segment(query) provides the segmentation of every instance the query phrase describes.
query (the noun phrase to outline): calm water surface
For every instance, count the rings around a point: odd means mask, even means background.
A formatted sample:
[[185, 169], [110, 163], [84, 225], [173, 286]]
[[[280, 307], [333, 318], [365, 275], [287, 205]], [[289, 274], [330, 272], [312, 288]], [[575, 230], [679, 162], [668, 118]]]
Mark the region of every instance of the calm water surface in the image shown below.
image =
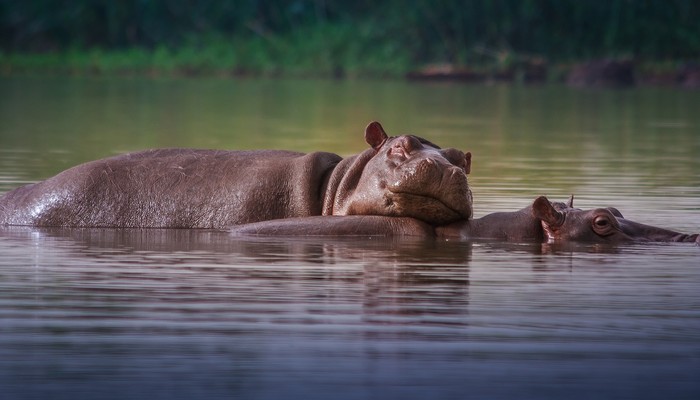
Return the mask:
[[[687, 244], [598, 246], [519, 243], [421, 241], [406, 239], [232, 238], [218, 231], [86, 229], [49, 229], [0, 227], [0, 391], [2, 399], [253, 398], [421, 399], [426, 398], [617, 398], [700, 399], [700, 248]], [[325, 150], [347, 155], [364, 150], [363, 127], [371, 120], [380, 120], [389, 133], [418, 133], [442, 145], [474, 152], [472, 175], [476, 215], [524, 207], [540, 193], [559, 200], [575, 192], [579, 207], [616, 206], [629, 218], [686, 232], [700, 231], [700, 92], [653, 88], [622, 91], [576, 90], [555, 86], [538, 87], [426, 85], [376, 81], [345, 82], [268, 80], [26, 78], [0, 78], [0, 192], [45, 178], [78, 163], [131, 150], [169, 146], [243, 149], [280, 148], [304, 151]]]

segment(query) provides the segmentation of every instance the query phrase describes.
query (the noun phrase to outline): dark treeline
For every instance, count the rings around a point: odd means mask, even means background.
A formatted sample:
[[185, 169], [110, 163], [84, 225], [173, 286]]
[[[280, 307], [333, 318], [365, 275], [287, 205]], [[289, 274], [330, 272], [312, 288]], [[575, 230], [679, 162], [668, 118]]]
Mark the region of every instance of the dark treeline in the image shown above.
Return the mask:
[[[375, 51], [402, 57], [413, 65], [437, 61], [458, 64], [473, 63], [480, 58], [509, 54], [540, 57], [550, 60], [577, 60], [600, 57], [627, 57], [658, 60], [696, 60], [700, 52], [700, 0], [475, 0], [471, 1], [391, 0], [382, 2], [363, 0], [249, 0], [227, 1], [202, 0], [180, 1], [154, 0], [34, 0], [30, 1], [0, 0], [0, 48], [6, 53], [57, 52], [72, 50], [100, 49], [105, 51], [132, 48], [151, 50], [159, 48], [176, 49], [183, 46], [204, 46], [209, 41], [232, 41], [261, 40], [272, 48], [289, 46], [288, 37], [295, 37], [294, 44], [301, 47], [306, 40], [327, 52], [326, 57], [341, 65], [346, 59]], [[349, 55], [344, 53], [349, 45], [355, 49]]]

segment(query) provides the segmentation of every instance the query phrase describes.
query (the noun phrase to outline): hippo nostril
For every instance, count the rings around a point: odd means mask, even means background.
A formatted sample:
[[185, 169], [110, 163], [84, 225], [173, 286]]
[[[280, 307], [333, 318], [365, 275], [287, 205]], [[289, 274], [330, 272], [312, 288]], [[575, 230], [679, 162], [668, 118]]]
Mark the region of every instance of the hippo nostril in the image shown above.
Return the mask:
[[680, 234], [673, 237], [671, 241], [676, 242], [686, 242], [690, 243], [695, 242], [696, 244], [700, 244], [700, 235], [698, 234]]
[[421, 174], [425, 174], [429, 174], [435, 176], [441, 175], [441, 171], [440, 165], [437, 161], [431, 158], [427, 158], [422, 160], [417, 164], [416, 169], [416, 173]]

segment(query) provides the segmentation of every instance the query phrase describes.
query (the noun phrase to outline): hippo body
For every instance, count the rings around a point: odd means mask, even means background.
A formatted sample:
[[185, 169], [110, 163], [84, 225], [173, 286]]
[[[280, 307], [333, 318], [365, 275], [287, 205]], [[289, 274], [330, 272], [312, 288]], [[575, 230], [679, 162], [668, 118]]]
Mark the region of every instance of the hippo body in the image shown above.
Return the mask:
[[230, 232], [235, 235], [264, 235], [281, 236], [288, 235], [345, 236], [349, 235], [366, 236], [414, 236], [428, 238], [469, 240], [480, 239], [525, 242], [577, 242], [614, 243], [644, 241], [657, 242], [689, 242], [700, 243], [700, 235], [694, 234], [690, 235], [638, 223], [624, 218], [618, 210], [613, 208], [582, 210], [573, 207], [573, 197], [568, 203], [550, 202], [545, 196], [540, 196], [529, 206], [517, 211], [492, 213], [477, 219], [467, 219], [447, 224], [435, 226], [413, 218], [395, 218], [379, 216], [355, 216], [298, 218], [249, 224], [231, 228]]
[[471, 194], [467, 180], [471, 156], [454, 149], [443, 150], [424, 139], [410, 135], [388, 137], [380, 125], [374, 121], [365, 130], [365, 139], [371, 147], [360, 154], [346, 158], [327, 152], [301, 153], [275, 150], [237, 151], [188, 149], [158, 149], [126, 154], [81, 164], [44, 181], [17, 188], [0, 197], [0, 224], [13, 225], [96, 227], [224, 228], [233, 225], [273, 219], [322, 215], [345, 215], [362, 214], [415, 217], [431, 223], [444, 223], [471, 217]]

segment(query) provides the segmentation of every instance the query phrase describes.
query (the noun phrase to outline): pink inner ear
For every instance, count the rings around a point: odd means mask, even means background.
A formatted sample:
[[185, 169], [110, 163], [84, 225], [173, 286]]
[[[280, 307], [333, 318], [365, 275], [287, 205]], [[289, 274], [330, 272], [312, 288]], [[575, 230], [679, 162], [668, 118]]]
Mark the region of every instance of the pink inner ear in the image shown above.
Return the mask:
[[558, 211], [554, 208], [549, 200], [544, 196], [540, 196], [533, 202], [532, 208], [533, 216], [539, 219], [544, 223], [548, 224], [548, 225], [557, 227], [562, 224], [564, 219], [563, 214]]
[[555, 237], [554, 233], [552, 229], [548, 224], [543, 221], [540, 221], [543, 229], [544, 235], [548, 243], [550, 243], [554, 242], [555, 238]]
[[388, 137], [383, 128], [379, 122], [374, 121], [369, 123], [365, 130], [365, 140], [370, 146], [376, 150], [378, 150], [386, 140]]

